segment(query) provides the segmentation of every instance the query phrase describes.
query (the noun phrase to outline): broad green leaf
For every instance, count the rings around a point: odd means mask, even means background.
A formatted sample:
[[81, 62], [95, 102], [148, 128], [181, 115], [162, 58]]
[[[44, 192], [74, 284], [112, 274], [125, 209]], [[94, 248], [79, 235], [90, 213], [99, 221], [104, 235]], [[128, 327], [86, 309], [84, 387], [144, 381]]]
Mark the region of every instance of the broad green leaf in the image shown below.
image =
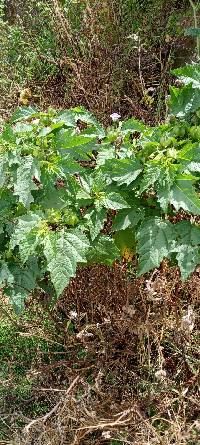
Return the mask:
[[[85, 130], [78, 134], [74, 131], [67, 129], [63, 129], [59, 131], [59, 132], [55, 137], [54, 144], [55, 142], [55, 147], [58, 149], [72, 149], [77, 147], [84, 146], [92, 141], [96, 141], [97, 135], [94, 131], [95, 130], [91, 129]], [[87, 150], [87, 145], [86, 148]]]
[[72, 110], [64, 110], [66, 111], [61, 111], [53, 121], [57, 123], [58, 122], [62, 122], [68, 127], [76, 128], [76, 119], [74, 113], [73, 114]]
[[161, 169], [159, 165], [154, 163], [149, 163], [145, 166], [147, 167], [144, 169], [143, 177], [141, 181], [140, 188], [140, 193], [144, 193], [143, 192], [153, 188], [154, 185], [156, 181], [158, 181], [159, 178], [161, 173]]
[[111, 266], [115, 260], [120, 259], [120, 254], [119, 250], [115, 244], [113, 238], [111, 238], [105, 235], [100, 235], [93, 243], [87, 255], [87, 260], [89, 264], [105, 264], [109, 266]]
[[3, 140], [12, 144], [13, 143], [15, 143], [16, 139], [16, 135], [14, 133], [12, 126], [8, 124], [6, 124], [1, 134], [1, 137]]
[[160, 162], [156, 161], [156, 163], [154, 162], [147, 164], [146, 170], [144, 171], [144, 175], [140, 185], [140, 193], [143, 193], [145, 191], [152, 190], [157, 193], [157, 199], [162, 209], [166, 212], [169, 204], [169, 194], [174, 182], [177, 175], [177, 171], [179, 170], [179, 164], [168, 164], [167, 167], [164, 163], [163, 166]]
[[177, 180], [173, 187], [170, 191], [168, 197], [168, 201], [174, 206], [177, 211], [181, 209], [181, 208], [186, 211], [196, 215], [200, 215], [200, 200], [193, 186], [193, 181], [187, 180]]
[[70, 174], [83, 173], [84, 173], [85, 169], [69, 155], [66, 154], [66, 155], [61, 156], [56, 166], [58, 170], [58, 176], [65, 177]]
[[73, 190], [72, 184], [76, 187], [78, 184], [74, 177], [69, 176], [65, 179], [64, 183], [64, 187], [57, 187], [56, 184], [57, 177], [47, 171], [42, 169], [41, 174], [41, 179], [42, 187], [37, 192], [33, 192], [34, 200], [35, 204], [40, 205], [44, 209], [50, 209], [52, 208], [57, 209], [61, 209], [70, 206], [74, 202], [77, 190]]
[[[160, 175], [157, 182], [155, 186], [155, 188], [157, 195], [157, 199], [161, 207], [165, 213], [167, 212], [169, 203], [169, 196], [174, 185], [175, 181], [178, 176], [179, 164], [170, 164], [167, 166], [162, 166], [162, 168], [160, 171]], [[188, 179], [188, 174], [187, 177]]]
[[14, 195], [19, 195], [19, 201], [28, 209], [30, 205], [34, 200], [34, 199], [30, 191], [37, 190], [37, 187], [33, 180], [35, 178], [38, 182], [40, 179], [40, 171], [39, 166], [37, 160], [31, 156], [24, 157], [21, 164], [17, 170], [17, 178], [16, 182], [14, 186]]
[[178, 159], [187, 161], [200, 162], [200, 148], [199, 143], [194, 143], [188, 142], [190, 143], [186, 143], [182, 149], [178, 152]]
[[58, 114], [57, 118], [54, 119], [55, 122], [62, 122], [67, 126], [76, 128], [77, 124], [78, 121], [83, 122], [89, 125], [89, 126], [93, 126], [96, 128], [97, 134], [99, 138], [103, 138], [105, 135], [104, 129], [103, 128], [99, 123], [95, 117], [83, 107], [76, 107], [69, 110], [62, 111], [62, 112]]
[[94, 173], [94, 174], [88, 176], [88, 179], [90, 179], [90, 187], [92, 194], [97, 195], [107, 189], [108, 185], [109, 185], [112, 183], [111, 179], [106, 176], [102, 170], [96, 170]]
[[197, 111], [200, 107], [200, 91], [199, 89], [195, 89], [193, 88], [191, 83], [189, 84], [184, 86], [180, 88], [172, 87], [170, 89], [170, 98], [169, 103], [170, 113], [178, 118], [184, 119], [185, 118], [191, 113]]
[[13, 149], [13, 150], [8, 152], [8, 166], [11, 167], [15, 166], [16, 168], [16, 166], [21, 164], [22, 159], [21, 158], [21, 154], [19, 148], [17, 149]]
[[140, 228], [137, 232], [137, 239], [138, 243], [137, 248], [137, 252], [139, 256], [138, 274], [141, 275], [148, 272], [153, 269], [159, 266], [161, 262], [164, 258], [168, 258], [171, 252], [175, 234], [173, 225], [168, 221], [163, 220], [160, 218], [156, 217], [154, 218], [148, 219], [143, 222]]
[[10, 266], [10, 270], [14, 277], [14, 281], [12, 285], [6, 289], [6, 294], [9, 298], [15, 312], [19, 315], [24, 309], [24, 303], [27, 297], [36, 286], [37, 270], [33, 267], [33, 263], [34, 262], [30, 261], [25, 268], [21, 268], [17, 265]]
[[97, 134], [99, 138], [103, 138], [105, 135], [104, 129], [103, 128], [99, 123], [95, 117], [88, 111], [83, 107], [76, 107], [71, 110], [74, 114], [77, 123], [79, 121], [89, 124], [90, 126], [94, 126], [97, 131]]
[[147, 126], [140, 121], [133, 118], [131, 118], [129, 119], [124, 121], [122, 124], [120, 131], [125, 134], [130, 133], [138, 132], [142, 132], [149, 127], [147, 127]]
[[178, 264], [180, 268], [181, 274], [183, 280], [187, 279], [191, 274], [195, 270], [196, 266], [200, 264], [200, 251], [198, 247], [196, 246], [192, 246], [187, 244], [185, 245], [183, 244], [176, 249], [177, 253], [176, 257]]
[[8, 157], [7, 153], [3, 155], [0, 155], [0, 187], [1, 189], [4, 185], [6, 179], [7, 167], [8, 161]]
[[106, 162], [103, 171], [107, 173], [109, 177], [119, 185], [119, 186], [124, 184], [129, 185], [138, 177], [142, 170], [142, 166], [139, 160], [135, 159], [111, 159]]
[[12, 273], [10, 271], [7, 263], [3, 261], [1, 262], [0, 263], [0, 285], [8, 284], [12, 284], [14, 281], [14, 277]]
[[124, 230], [130, 227], [135, 227], [144, 217], [144, 211], [143, 209], [138, 207], [139, 208], [129, 209], [119, 210], [118, 214], [117, 215], [114, 220], [112, 227], [112, 231], [117, 231]]
[[111, 192], [107, 194], [106, 194], [104, 198], [101, 201], [103, 206], [107, 208], [108, 209], [118, 210], [126, 208], [130, 208], [130, 206], [125, 200], [121, 194], [115, 192]]
[[187, 162], [189, 163], [185, 163], [185, 169], [186, 169], [192, 172], [196, 172], [200, 173], [200, 162]]
[[136, 243], [135, 232], [132, 228], [128, 228], [126, 229], [115, 233], [113, 237], [116, 245], [120, 252], [122, 257], [129, 261], [131, 261], [136, 251]]
[[103, 207], [98, 213], [95, 209], [89, 209], [85, 215], [84, 216], [85, 221], [86, 219], [86, 224], [89, 229], [92, 241], [94, 241], [96, 237], [97, 237], [104, 226], [104, 222], [106, 221], [107, 215], [106, 211]]
[[[187, 85], [191, 83], [194, 88], [200, 88], [200, 64], [195, 63], [195, 64], [190, 65], [186, 65], [180, 68], [179, 68], [172, 70], [172, 73], [176, 75], [183, 83]], [[200, 30], [199, 28], [198, 33]]]
[[20, 256], [22, 263], [25, 263], [28, 259], [29, 257], [37, 254], [37, 250], [39, 243], [40, 239], [37, 233], [33, 230], [28, 233], [25, 239], [21, 242], [19, 246]]
[[39, 138], [45, 137], [52, 132], [52, 128], [49, 126], [47, 127], [43, 127], [39, 132], [37, 135], [38, 139]]
[[93, 183], [93, 179], [92, 177], [88, 175], [79, 178], [79, 183], [77, 183], [78, 187], [77, 191], [76, 192], [76, 200], [80, 207], [82, 206], [84, 207], [93, 203], [94, 199], [94, 195], [92, 198], [91, 188], [92, 190]]
[[106, 161], [109, 159], [115, 159], [116, 157], [116, 151], [115, 147], [111, 146], [109, 146], [100, 151], [99, 152], [97, 156], [96, 163], [97, 167], [99, 167], [105, 165]]
[[90, 194], [85, 190], [83, 189], [84, 190], [79, 190], [76, 197], [77, 197], [77, 201], [81, 202], [85, 205], [90, 205], [88, 204], [92, 203], [92, 199]]
[[11, 120], [10, 121], [14, 123], [15, 122], [22, 120], [26, 120], [36, 116], [38, 112], [37, 111], [36, 109], [30, 106], [28, 107], [21, 107], [15, 111], [15, 112], [11, 118]]
[[50, 273], [51, 279], [56, 291], [58, 297], [60, 295], [68, 284], [70, 280], [70, 278], [74, 276], [76, 272], [77, 264], [86, 262], [86, 253], [89, 247], [89, 242], [86, 236], [78, 230], [69, 230], [67, 231], [63, 230], [60, 232], [52, 232], [47, 235], [44, 239], [44, 254], [47, 260], [47, 269]]
[[33, 128], [33, 126], [29, 124], [21, 122], [17, 122], [14, 126], [13, 128], [13, 132], [16, 133], [28, 133], [32, 132]]
[[199, 245], [200, 247], [200, 227], [194, 224], [193, 224], [189, 221], [180, 221], [174, 226], [177, 234], [178, 240], [179, 243], [190, 246], [195, 246]]
[[30, 212], [30, 213], [19, 218], [17, 225], [14, 232], [11, 237], [10, 244], [10, 248], [13, 249], [17, 246], [19, 246], [20, 255], [23, 262], [26, 262], [29, 256], [34, 254], [38, 243], [37, 232], [38, 228], [42, 221], [43, 217], [42, 211], [36, 213]]
[[17, 316], [18, 315], [19, 315], [24, 311], [25, 307], [25, 302], [28, 295], [28, 293], [22, 289], [19, 291], [13, 289], [9, 289], [9, 292], [7, 292], [7, 296], [9, 296], [9, 300], [11, 305], [12, 305], [13, 309]]

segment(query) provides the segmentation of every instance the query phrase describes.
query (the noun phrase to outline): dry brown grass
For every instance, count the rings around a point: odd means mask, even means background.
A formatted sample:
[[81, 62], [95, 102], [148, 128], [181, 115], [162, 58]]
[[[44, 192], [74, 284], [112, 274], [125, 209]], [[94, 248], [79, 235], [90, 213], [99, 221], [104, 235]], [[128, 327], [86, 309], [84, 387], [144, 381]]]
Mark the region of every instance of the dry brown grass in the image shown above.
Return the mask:
[[[196, 445], [200, 443], [199, 380], [200, 349], [199, 344], [199, 313], [200, 279], [198, 270], [187, 283], [181, 284], [177, 270], [168, 268], [167, 264], [163, 263], [161, 268], [147, 277], [135, 280], [133, 272], [129, 273], [129, 278], [125, 277], [126, 265], [116, 265], [112, 268], [95, 266], [80, 270], [68, 289], [51, 314], [59, 330], [65, 348], [69, 355], [47, 366], [42, 365], [36, 372], [37, 376], [35, 386], [31, 392], [36, 396], [42, 393], [50, 402], [50, 408], [46, 414], [26, 421], [26, 427], [17, 443], [28, 445], [98, 445], [102, 444], [161, 445]], [[73, 330], [67, 333], [66, 322], [68, 327], [71, 319]], [[36, 332], [39, 327], [35, 325], [32, 332]]]
[[[162, 119], [165, 113], [165, 97], [168, 93], [168, 86], [171, 81], [170, 69], [174, 62], [173, 54], [177, 60], [177, 54], [186, 53], [186, 48], [189, 44], [190, 58], [194, 51], [188, 38], [184, 47], [182, 38], [174, 33], [167, 42], [163, 36], [168, 33], [168, 22], [175, 7], [179, 17], [182, 10], [182, 19], [184, 28], [186, 11], [185, 6], [178, 3], [174, 7], [174, 1], [165, 2], [160, 0], [160, 5], [151, 10], [152, 18], [147, 10], [142, 17], [138, 7], [132, 18], [133, 24], [139, 20], [140, 24], [141, 46], [140, 50], [132, 37], [132, 22], [123, 16], [121, 2], [113, 0], [81, 0], [84, 7], [84, 13], [80, 27], [75, 30], [73, 24], [74, 17], [68, 18], [58, 0], [47, 0], [50, 6], [49, 23], [56, 49], [54, 52], [50, 46], [48, 52], [42, 52], [35, 42], [35, 30], [38, 26], [37, 15], [34, 11], [34, 0], [31, 12], [29, 2], [20, 2], [20, 7], [16, 8], [15, 2], [11, 0], [9, 17], [10, 23], [21, 25], [24, 38], [36, 58], [38, 68], [30, 78], [11, 82], [9, 91], [2, 93], [0, 105], [6, 116], [10, 114], [11, 109], [17, 105], [20, 88], [29, 87], [32, 93], [32, 103], [44, 109], [49, 106], [59, 108], [81, 105], [85, 106], [91, 111], [103, 122], [108, 123], [110, 114], [114, 111], [119, 112], [123, 118], [131, 116], [142, 119], [148, 123], [154, 123]], [[45, 71], [45, 66], [51, 67], [50, 72], [42, 81], [37, 76], [39, 70]], [[4, 73], [6, 77], [13, 75], [13, 69], [10, 73]], [[183, 61], [188, 59], [188, 53]], [[155, 44], [154, 33], [157, 40]]]

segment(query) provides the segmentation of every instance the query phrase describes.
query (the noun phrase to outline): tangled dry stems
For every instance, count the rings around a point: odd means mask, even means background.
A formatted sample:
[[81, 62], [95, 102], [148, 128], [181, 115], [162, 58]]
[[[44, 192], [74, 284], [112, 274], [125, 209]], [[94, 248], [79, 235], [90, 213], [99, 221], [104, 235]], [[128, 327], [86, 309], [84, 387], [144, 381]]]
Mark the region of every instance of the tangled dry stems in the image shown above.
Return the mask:
[[128, 280], [125, 275], [126, 265], [116, 265], [112, 268], [95, 266], [80, 270], [69, 288], [52, 313], [61, 325], [66, 318], [74, 323], [74, 331], [70, 334], [64, 335], [63, 343], [70, 356], [46, 366], [42, 366], [37, 372], [35, 394], [42, 393], [51, 400], [51, 408], [45, 415], [28, 422], [20, 441], [26, 445], [90, 445], [111, 444], [116, 440], [123, 444], [142, 445], [197, 445], [200, 430], [199, 413], [199, 289], [200, 279], [198, 270], [187, 283], [181, 284], [177, 270], [168, 268], [167, 264], [163, 263], [161, 268], [149, 276], [136, 280], [132, 273]]

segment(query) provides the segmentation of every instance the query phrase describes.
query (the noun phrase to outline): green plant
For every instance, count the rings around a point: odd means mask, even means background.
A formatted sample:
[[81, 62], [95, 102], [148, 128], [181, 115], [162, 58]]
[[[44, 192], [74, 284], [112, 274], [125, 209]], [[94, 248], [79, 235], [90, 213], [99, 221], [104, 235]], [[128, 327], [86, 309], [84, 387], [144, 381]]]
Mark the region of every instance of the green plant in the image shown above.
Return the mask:
[[194, 37], [196, 37], [197, 44], [196, 51], [197, 49], [197, 54], [198, 60], [200, 57], [200, 29], [198, 26], [198, 19], [197, 15], [200, 5], [198, 0], [196, 4], [193, 0], [189, 0], [189, 2], [191, 6], [193, 14], [194, 22], [194, 28], [190, 28], [186, 30], [186, 35]]
[[33, 336], [20, 336], [17, 327], [15, 326], [6, 319], [1, 318], [0, 335], [0, 370], [0, 380], [1, 378], [0, 387], [1, 402], [3, 406], [5, 396], [6, 398], [11, 397], [19, 401], [25, 396], [30, 393], [32, 385], [32, 380], [27, 376], [32, 364], [37, 362], [37, 354], [38, 350], [44, 351], [48, 351], [47, 341]]
[[15, 7], [12, 1], [8, 4], [2, 0], [0, 7], [0, 23], [1, 27], [0, 38], [0, 54], [2, 62], [1, 64], [0, 73], [2, 79], [1, 88], [2, 100], [12, 93], [16, 95], [17, 91], [33, 81], [38, 82], [42, 82], [52, 76], [56, 76], [58, 69], [54, 59], [59, 59], [60, 53], [52, 28], [51, 9], [49, 2], [32, 1], [28, 2], [19, 2], [17, 11], [15, 11]]
[[29, 293], [43, 289], [51, 295], [53, 302], [60, 295], [76, 272], [77, 265], [99, 263], [110, 265], [122, 256], [129, 262], [135, 254], [138, 260], [137, 274], [144, 274], [159, 266], [162, 260], [166, 258], [173, 264], [178, 264], [185, 280], [200, 262], [200, 230], [199, 223], [200, 207], [199, 190], [200, 156], [199, 152], [200, 126], [199, 108], [200, 100], [200, 65], [191, 65], [175, 71], [185, 85], [179, 89], [172, 86], [169, 103], [170, 113], [167, 123], [151, 128], [132, 118], [123, 122], [117, 121], [118, 116], [113, 115], [114, 124], [105, 131], [92, 115], [83, 108], [79, 107], [60, 112], [51, 109], [45, 113], [30, 107], [23, 107], [15, 112], [10, 123], [6, 124], [1, 134], [0, 162], [1, 174], [0, 190], [1, 254], [0, 280], [6, 294], [18, 312], [23, 309], [25, 299]]

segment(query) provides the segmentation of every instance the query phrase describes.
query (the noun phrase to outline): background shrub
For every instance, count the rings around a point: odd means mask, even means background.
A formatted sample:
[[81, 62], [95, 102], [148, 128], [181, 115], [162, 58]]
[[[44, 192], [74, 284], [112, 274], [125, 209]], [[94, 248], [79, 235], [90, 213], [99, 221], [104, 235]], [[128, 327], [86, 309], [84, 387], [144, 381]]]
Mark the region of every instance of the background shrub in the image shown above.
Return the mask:
[[[120, 112], [123, 116], [134, 115], [149, 121], [149, 114], [158, 120], [163, 116], [163, 100], [168, 91], [169, 69], [173, 62], [173, 56], [178, 47], [179, 58], [181, 51], [179, 45], [181, 41], [183, 57], [187, 60], [188, 56], [184, 45], [185, 39], [182, 35], [184, 30], [184, 23], [192, 19], [186, 2], [158, 0], [154, 1], [110, 0], [99, 1], [83, 0], [79, 1], [51, 0], [9, 1], [1, 0], [1, 30], [0, 35], [1, 79], [1, 109], [7, 114], [5, 103], [10, 107], [17, 104], [20, 89], [30, 87], [33, 102], [45, 108], [50, 104], [57, 107], [83, 105], [92, 111], [103, 121], [113, 110]], [[186, 38], [190, 57], [192, 56], [194, 44], [192, 39], [192, 51], [190, 43], [190, 38]], [[183, 10], [185, 19], [183, 24]]]

